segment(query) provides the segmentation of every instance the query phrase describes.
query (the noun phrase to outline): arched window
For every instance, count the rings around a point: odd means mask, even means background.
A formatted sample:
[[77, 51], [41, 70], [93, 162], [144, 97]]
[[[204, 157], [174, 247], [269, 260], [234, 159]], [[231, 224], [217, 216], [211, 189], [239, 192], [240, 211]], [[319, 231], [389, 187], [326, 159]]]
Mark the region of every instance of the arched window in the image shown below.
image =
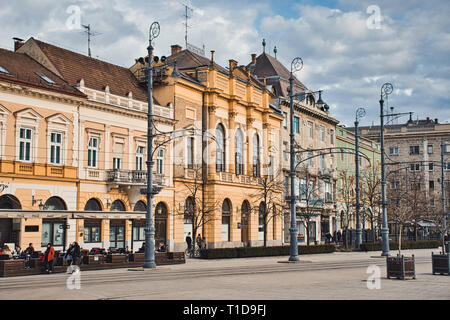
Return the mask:
[[125, 208], [125, 206], [121, 200], [116, 200], [111, 204], [110, 211], [126, 211]]
[[264, 222], [265, 218], [264, 218], [266, 207], [265, 203], [263, 202], [261, 202], [259, 206], [258, 222], [258, 240], [264, 240]]
[[18, 199], [14, 196], [10, 194], [8, 194], [0, 196], [0, 209], [21, 209], [21, 205]]
[[244, 200], [241, 207], [241, 240], [246, 246], [249, 240], [248, 224], [250, 212], [250, 205], [248, 201]]
[[44, 205], [44, 210], [67, 210], [67, 207], [65, 203], [61, 198], [55, 196], [53, 197], [48, 198]]
[[260, 175], [260, 147], [259, 136], [256, 132], [253, 137], [253, 176], [255, 177], [259, 177]]
[[225, 132], [224, 128], [222, 124], [218, 124], [216, 128], [216, 171], [220, 172], [225, 171]]
[[244, 152], [243, 135], [241, 130], [237, 129], [236, 133], [235, 142], [235, 159], [236, 173], [237, 175], [245, 173], [244, 172], [244, 162], [243, 158]]
[[147, 206], [146, 205], [143, 201], [139, 200], [140, 201], [137, 201], [134, 207], [134, 211], [145, 211], [147, 210]]
[[231, 207], [230, 201], [229, 199], [225, 199], [222, 205], [222, 241], [230, 241], [230, 227]]
[[100, 202], [96, 199], [92, 198], [88, 200], [84, 208], [85, 211], [102, 211], [102, 208]]

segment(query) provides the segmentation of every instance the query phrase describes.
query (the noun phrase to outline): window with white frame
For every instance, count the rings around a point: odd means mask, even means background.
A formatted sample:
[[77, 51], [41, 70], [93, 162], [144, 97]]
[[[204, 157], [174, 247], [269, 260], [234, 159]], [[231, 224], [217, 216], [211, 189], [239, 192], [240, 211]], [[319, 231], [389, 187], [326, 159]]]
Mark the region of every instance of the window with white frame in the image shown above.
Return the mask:
[[428, 145], [427, 148], [428, 154], [432, 154], [433, 152], [433, 145]]
[[410, 164], [410, 167], [411, 171], [420, 171], [420, 163], [412, 163], [414, 164]]
[[334, 130], [330, 130], [330, 143], [333, 144], [334, 144]]
[[125, 148], [125, 142], [123, 138], [115, 137], [114, 136], [113, 153], [113, 169], [117, 170], [122, 169], [123, 156]]
[[308, 127], [308, 136], [309, 138], [313, 138], [313, 123], [308, 121], [307, 125]]
[[321, 154], [320, 157], [320, 167], [321, 169], [325, 169], [325, 158], [323, 154]]
[[192, 137], [187, 137], [187, 167], [191, 169], [193, 168], [194, 162], [194, 138]]
[[323, 141], [324, 143], [325, 139], [325, 130], [324, 126], [320, 126], [320, 141]]
[[62, 148], [62, 134], [57, 132], [51, 132], [50, 135], [50, 161], [48, 161], [52, 164], [59, 165], [62, 163], [62, 152], [61, 154]]
[[159, 149], [157, 153], [157, 163], [156, 170], [157, 174], [163, 174], [164, 172], [164, 149]]
[[144, 156], [144, 147], [142, 146], [138, 146], [136, 150], [136, 170], [140, 171], [143, 170]]
[[32, 158], [33, 130], [28, 128], [20, 128], [19, 133], [19, 160], [22, 161], [31, 162]]
[[121, 160], [123, 159], [115, 157], [113, 159], [113, 169], [121, 169], [122, 162]]
[[286, 128], [287, 128], [288, 119], [288, 115], [287, 112], [283, 112], [283, 118], [284, 116], [283, 121], [283, 127]]
[[98, 150], [99, 138], [97, 137], [89, 137], [88, 148], [88, 167], [91, 168], [97, 168], [98, 166]]
[[389, 150], [389, 154], [392, 155], [398, 155], [398, 151], [399, 151], [398, 147], [390, 147]]
[[428, 166], [429, 171], [434, 171], [434, 163], [429, 163]]

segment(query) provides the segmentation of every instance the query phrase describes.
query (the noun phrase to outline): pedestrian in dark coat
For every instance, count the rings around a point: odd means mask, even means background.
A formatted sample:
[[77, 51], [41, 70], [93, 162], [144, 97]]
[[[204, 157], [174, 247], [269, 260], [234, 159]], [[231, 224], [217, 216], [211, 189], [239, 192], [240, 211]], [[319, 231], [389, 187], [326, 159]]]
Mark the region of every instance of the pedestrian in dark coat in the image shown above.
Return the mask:
[[74, 242], [73, 245], [72, 257], [73, 261], [72, 263], [76, 265], [78, 263], [78, 259], [81, 257], [81, 249], [77, 242]]
[[185, 239], [188, 246], [188, 249], [187, 249], [189, 253], [191, 252], [192, 248], [192, 242], [191, 233], [189, 232]]

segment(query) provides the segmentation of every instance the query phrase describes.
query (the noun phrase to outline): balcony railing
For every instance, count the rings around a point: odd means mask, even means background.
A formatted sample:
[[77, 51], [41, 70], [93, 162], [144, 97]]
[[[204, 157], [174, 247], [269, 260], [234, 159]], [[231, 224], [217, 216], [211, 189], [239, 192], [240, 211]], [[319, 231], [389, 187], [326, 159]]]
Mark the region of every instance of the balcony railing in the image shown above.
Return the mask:
[[[132, 185], [145, 185], [147, 182], [147, 171], [137, 170], [123, 170], [116, 169], [112, 170], [107, 170], [107, 182], [114, 183]], [[159, 174], [153, 173], [153, 183], [156, 185], [161, 186], [165, 185], [164, 176], [163, 174]]]

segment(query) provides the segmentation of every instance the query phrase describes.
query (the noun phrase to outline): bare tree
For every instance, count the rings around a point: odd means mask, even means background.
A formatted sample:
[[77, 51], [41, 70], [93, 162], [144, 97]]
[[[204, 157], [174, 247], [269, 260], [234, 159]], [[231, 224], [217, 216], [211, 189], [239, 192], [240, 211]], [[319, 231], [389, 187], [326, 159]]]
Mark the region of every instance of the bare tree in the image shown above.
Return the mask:
[[355, 178], [348, 170], [342, 170], [339, 175], [338, 192], [338, 197], [343, 209], [341, 215], [341, 223], [343, 223], [346, 236], [344, 239], [345, 248], [348, 248], [349, 244], [348, 242], [349, 238], [348, 233], [350, 222], [353, 218], [354, 214], [354, 208], [356, 203], [355, 198], [355, 188], [354, 184]]
[[367, 209], [362, 211], [362, 220], [369, 222], [372, 235], [372, 241], [375, 241], [376, 236], [374, 226], [375, 222], [377, 222], [380, 210], [381, 202], [381, 174], [379, 165], [373, 165], [366, 169], [361, 172], [361, 193], [360, 191], [362, 205]]
[[202, 178], [202, 165], [194, 165], [189, 178], [182, 180], [184, 186], [186, 191], [186, 198], [183, 204], [178, 207], [183, 209], [176, 210], [176, 215], [183, 216], [184, 220], [192, 225], [193, 245], [191, 255], [192, 256], [195, 251], [196, 245], [196, 237], [198, 230], [205, 226], [212, 221], [217, 219], [215, 213], [220, 207], [219, 201], [212, 202], [203, 198], [202, 192], [202, 188], [204, 188], [204, 184]]
[[276, 217], [281, 217], [283, 214], [283, 207], [282, 192], [284, 184], [283, 179], [283, 175], [278, 171], [273, 175], [265, 175], [257, 179], [257, 185], [260, 189], [258, 191], [251, 195], [252, 200], [252, 208], [258, 215], [262, 215], [263, 220], [264, 248], [267, 244], [267, 227], [270, 221], [274, 221]]
[[320, 187], [319, 183], [319, 179], [314, 176], [308, 171], [308, 167], [304, 166], [297, 170], [299, 176], [303, 183], [300, 184], [300, 204], [299, 208], [300, 212], [299, 214], [302, 218], [301, 222], [305, 226], [306, 232], [306, 240], [308, 247], [310, 244], [310, 233], [312, 225], [312, 218], [318, 215], [318, 213], [323, 209], [324, 203], [324, 197], [323, 199], [324, 191]]
[[426, 214], [425, 219], [430, 221], [434, 223], [436, 228], [439, 233], [441, 237], [442, 245], [442, 253], [444, 254], [446, 253], [445, 242], [445, 237], [447, 234], [447, 227], [450, 222], [448, 215], [443, 213], [442, 206], [442, 200], [439, 194], [432, 192], [430, 195], [430, 200], [427, 206]]

